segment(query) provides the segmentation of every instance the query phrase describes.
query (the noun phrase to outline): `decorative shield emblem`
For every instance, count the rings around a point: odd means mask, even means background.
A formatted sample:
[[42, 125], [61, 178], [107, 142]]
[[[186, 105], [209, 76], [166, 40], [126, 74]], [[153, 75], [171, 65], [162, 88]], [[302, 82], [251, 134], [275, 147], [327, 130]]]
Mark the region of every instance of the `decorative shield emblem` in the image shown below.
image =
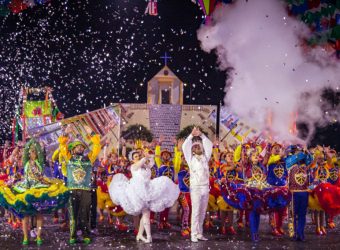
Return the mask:
[[322, 182], [324, 182], [328, 179], [329, 175], [329, 171], [324, 167], [320, 167], [317, 172], [317, 178]]
[[228, 171], [226, 174], [226, 179], [229, 181], [231, 181], [235, 180], [235, 176], [232, 171]]
[[190, 175], [187, 173], [183, 179], [183, 181], [186, 186], [186, 187], [190, 187]]
[[86, 174], [86, 173], [83, 169], [79, 168], [77, 169], [72, 173], [75, 183], [78, 184], [82, 183], [84, 181]]
[[307, 175], [305, 171], [304, 170], [304, 169], [299, 168], [299, 170], [297, 172], [294, 177], [297, 184], [301, 186], [302, 186], [306, 183], [307, 179]]
[[263, 178], [263, 174], [264, 176], [262, 169], [258, 166], [253, 166], [252, 169], [252, 177], [257, 181], [261, 181]]
[[168, 167], [164, 170], [163, 175], [169, 177], [171, 180], [173, 176], [173, 172], [172, 172], [170, 167]]
[[151, 169], [151, 177], [154, 178], [155, 178], [157, 173], [155, 168], [153, 166]]
[[337, 168], [336, 170], [330, 171], [330, 179], [335, 182], [336, 181], [338, 180], [339, 174]]
[[274, 169], [274, 173], [277, 178], [282, 178], [284, 174], [284, 167], [281, 165], [277, 165]]

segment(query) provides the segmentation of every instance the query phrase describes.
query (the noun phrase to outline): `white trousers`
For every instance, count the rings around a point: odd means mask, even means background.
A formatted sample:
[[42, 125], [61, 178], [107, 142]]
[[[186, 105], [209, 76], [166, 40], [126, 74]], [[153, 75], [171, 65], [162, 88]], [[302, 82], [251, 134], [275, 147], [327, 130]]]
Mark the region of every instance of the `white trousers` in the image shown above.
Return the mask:
[[209, 187], [205, 187], [205, 186], [200, 187], [195, 186], [190, 188], [190, 195], [192, 207], [191, 218], [191, 237], [195, 237], [202, 236], [203, 234], [203, 226], [207, 208], [208, 204], [209, 194]]

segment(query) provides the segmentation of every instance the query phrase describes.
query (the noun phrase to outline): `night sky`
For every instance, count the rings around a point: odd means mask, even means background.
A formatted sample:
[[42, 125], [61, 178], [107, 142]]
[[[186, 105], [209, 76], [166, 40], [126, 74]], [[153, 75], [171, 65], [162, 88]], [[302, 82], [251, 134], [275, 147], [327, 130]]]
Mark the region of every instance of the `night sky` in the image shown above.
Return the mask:
[[[18, 97], [20, 86], [24, 85], [35, 87], [48, 85], [54, 88], [54, 96], [61, 111], [68, 117], [96, 109], [113, 102], [146, 102], [146, 82], [161, 69], [164, 63], [160, 58], [166, 51], [172, 58], [168, 65], [180, 79], [189, 84], [184, 92], [185, 103], [196, 104], [217, 104], [223, 100], [226, 74], [218, 70], [218, 63], [214, 53], [208, 54], [201, 50], [195, 33], [203, 21], [202, 11], [190, 0], [158, 0], [159, 16], [149, 16], [144, 14], [147, 2], [140, 0], [82, 0], [56, 1], [52, 0], [52, 4], [31, 8], [20, 14], [0, 18], [0, 133], [1, 139], [10, 137], [10, 122], [9, 117], [13, 116]], [[315, 143], [319, 142], [335, 146], [339, 133], [339, 126], [336, 124], [326, 129], [320, 130]]]

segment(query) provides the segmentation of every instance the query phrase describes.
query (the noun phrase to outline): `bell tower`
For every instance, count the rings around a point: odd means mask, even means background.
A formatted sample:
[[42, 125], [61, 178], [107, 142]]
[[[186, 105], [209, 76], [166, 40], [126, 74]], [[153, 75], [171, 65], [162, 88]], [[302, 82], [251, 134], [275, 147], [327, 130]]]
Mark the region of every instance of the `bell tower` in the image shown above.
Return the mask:
[[165, 58], [165, 66], [148, 82], [147, 103], [150, 104], [162, 104], [183, 105], [183, 83], [170, 69], [167, 65], [167, 59], [171, 58], [166, 56], [168, 55], [165, 52], [165, 56], [160, 58]]

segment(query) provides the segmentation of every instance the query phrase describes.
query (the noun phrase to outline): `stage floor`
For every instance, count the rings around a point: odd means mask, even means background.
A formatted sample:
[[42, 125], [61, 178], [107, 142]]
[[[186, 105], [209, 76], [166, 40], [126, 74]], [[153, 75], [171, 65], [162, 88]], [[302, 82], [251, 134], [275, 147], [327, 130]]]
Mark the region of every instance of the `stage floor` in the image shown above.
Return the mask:
[[99, 232], [99, 236], [93, 236], [93, 241], [88, 247], [81, 243], [71, 246], [68, 244], [69, 234], [67, 230], [60, 229], [58, 225], [52, 223], [51, 215], [46, 216], [46, 224], [43, 230], [43, 236], [44, 244], [38, 248], [33, 240], [28, 247], [21, 247], [22, 233], [20, 229], [14, 230], [9, 227], [5, 222], [4, 218], [0, 218], [0, 250], [11, 249], [97, 249], [163, 249], [194, 249], [198, 250], [202, 249], [234, 249], [238, 250], [247, 249], [306, 249], [310, 250], [315, 249], [340, 249], [340, 219], [336, 217], [337, 228], [332, 230], [328, 230], [328, 236], [316, 236], [314, 233], [315, 228], [310, 221], [310, 216], [308, 216], [308, 223], [306, 227], [306, 243], [295, 242], [286, 236], [280, 238], [276, 238], [270, 235], [270, 228], [268, 224], [268, 216], [262, 216], [261, 225], [261, 241], [255, 244], [250, 241], [249, 234], [249, 230], [239, 231], [239, 234], [235, 236], [225, 236], [218, 234], [218, 229], [214, 228], [205, 234], [210, 240], [206, 242], [193, 243], [188, 239], [183, 239], [180, 234], [180, 229], [178, 225], [173, 225], [173, 229], [160, 231], [154, 225], [152, 229], [153, 235], [153, 244], [137, 243], [132, 231], [123, 233], [116, 230], [113, 226], [106, 223], [100, 223], [98, 228]]

